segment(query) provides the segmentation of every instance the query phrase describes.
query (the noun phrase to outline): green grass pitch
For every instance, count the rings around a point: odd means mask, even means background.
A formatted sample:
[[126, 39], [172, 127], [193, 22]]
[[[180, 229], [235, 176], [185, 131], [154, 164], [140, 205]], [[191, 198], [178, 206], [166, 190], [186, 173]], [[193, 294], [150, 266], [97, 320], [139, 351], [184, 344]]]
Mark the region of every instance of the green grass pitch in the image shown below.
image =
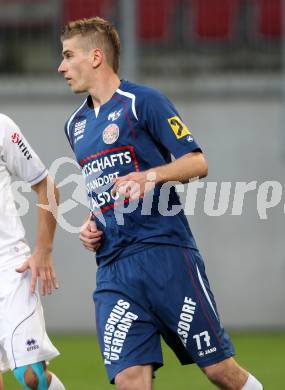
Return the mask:
[[[107, 390], [116, 388], [108, 383], [103, 364], [100, 355], [97, 341], [95, 336], [77, 336], [55, 336], [50, 337], [61, 352], [61, 356], [52, 361], [49, 367], [53, 371], [61, 378], [65, 385], [67, 390]], [[231, 333], [232, 340], [235, 346], [238, 362], [241, 364], [262, 381], [266, 390], [281, 390], [285, 389], [285, 332], [276, 332], [272, 333]], [[192, 365], [181, 367], [172, 352], [164, 344], [164, 366], [158, 371], [154, 384], [154, 390], [204, 390], [217, 388], [208, 382], [198, 368]], [[22, 390], [10, 372], [4, 375], [5, 390]]]

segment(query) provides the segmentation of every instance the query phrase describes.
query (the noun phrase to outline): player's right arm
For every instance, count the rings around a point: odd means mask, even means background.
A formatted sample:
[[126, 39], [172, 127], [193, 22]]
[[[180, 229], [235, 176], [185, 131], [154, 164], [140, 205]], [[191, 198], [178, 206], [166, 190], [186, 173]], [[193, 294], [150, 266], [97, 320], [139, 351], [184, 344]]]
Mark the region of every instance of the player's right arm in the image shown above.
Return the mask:
[[81, 228], [80, 235], [79, 237], [84, 247], [89, 250], [93, 252], [96, 252], [99, 248], [101, 244], [100, 242], [102, 238], [103, 232], [97, 229], [96, 223], [92, 218], [92, 214], [90, 213], [87, 219], [84, 223]]

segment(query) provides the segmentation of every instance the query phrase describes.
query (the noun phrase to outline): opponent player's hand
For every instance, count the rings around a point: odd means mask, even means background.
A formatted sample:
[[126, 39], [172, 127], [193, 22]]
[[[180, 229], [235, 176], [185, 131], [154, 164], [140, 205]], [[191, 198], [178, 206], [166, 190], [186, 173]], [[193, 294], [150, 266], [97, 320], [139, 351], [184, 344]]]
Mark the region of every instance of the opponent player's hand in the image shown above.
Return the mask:
[[44, 249], [36, 249], [33, 253], [21, 266], [16, 269], [17, 272], [22, 273], [26, 272], [29, 268], [31, 271], [31, 280], [30, 287], [31, 293], [34, 293], [36, 288], [37, 280], [39, 280], [40, 287], [39, 285], [41, 295], [51, 294], [53, 289], [59, 288], [55, 273], [51, 251]]
[[142, 172], [133, 172], [127, 175], [116, 178], [114, 185], [112, 189], [112, 194], [115, 195], [118, 193], [128, 199], [133, 200], [137, 199], [141, 197], [155, 186], [156, 180], [156, 176], [155, 172], [151, 171], [146, 171]]
[[102, 231], [98, 230], [95, 221], [91, 220], [89, 216], [89, 219], [82, 225], [80, 235], [79, 237], [84, 247], [89, 250], [93, 252], [97, 251], [101, 245], [100, 241], [101, 241], [103, 233]]

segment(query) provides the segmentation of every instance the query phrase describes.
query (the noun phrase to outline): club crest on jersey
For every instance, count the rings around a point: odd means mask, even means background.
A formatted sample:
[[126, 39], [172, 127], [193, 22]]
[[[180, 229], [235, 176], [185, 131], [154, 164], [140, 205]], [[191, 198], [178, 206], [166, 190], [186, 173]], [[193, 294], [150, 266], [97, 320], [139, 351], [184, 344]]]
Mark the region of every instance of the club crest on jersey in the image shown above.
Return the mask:
[[112, 144], [116, 142], [119, 136], [119, 127], [115, 124], [111, 124], [105, 128], [102, 135], [103, 139], [103, 141], [107, 144]]
[[110, 120], [114, 121], [119, 118], [123, 109], [119, 109], [121, 110], [115, 111], [113, 112], [108, 115], [108, 120]]
[[33, 157], [32, 156], [30, 152], [21, 137], [19, 133], [15, 132], [11, 135], [11, 139], [14, 144], [17, 144], [20, 150], [27, 159], [28, 160], [29, 160]]

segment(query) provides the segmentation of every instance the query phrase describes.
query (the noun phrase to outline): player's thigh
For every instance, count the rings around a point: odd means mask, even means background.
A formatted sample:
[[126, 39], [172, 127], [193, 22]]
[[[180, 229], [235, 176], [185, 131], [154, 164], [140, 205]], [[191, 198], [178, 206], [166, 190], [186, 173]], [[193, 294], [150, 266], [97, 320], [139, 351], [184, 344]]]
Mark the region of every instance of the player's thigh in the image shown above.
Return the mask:
[[153, 369], [152, 365], [139, 365], [127, 368], [118, 373], [115, 378], [115, 383], [118, 390], [125, 389], [129, 389], [131, 390], [136, 389], [151, 390], [152, 386]]
[[113, 382], [116, 375], [127, 368], [139, 365], [153, 365], [155, 369], [162, 365], [162, 356], [160, 340], [160, 336], [157, 328], [148, 312], [138, 303], [134, 301], [128, 296], [128, 292], [121, 285], [111, 284], [100, 284], [100, 269], [97, 275], [97, 288], [94, 294], [94, 299], [96, 311], [96, 316], [97, 332], [99, 343], [104, 360], [105, 365], [110, 381]]
[[[157, 252], [155, 264], [157, 270], [150, 270], [151, 274], [145, 279], [149, 281], [150, 299], [152, 303], [152, 307], [158, 322], [158, 326], [166, 341], [176, 353], [182, 363], [188, 363], [195, 362], [202, 367], [215, 363], [233, 355], [233, 348], [228, 335], [224, 330], [219, 317], [216, 305], [205, 271], [203, 260], [197, 250], [193, 250], [168, 246], [160, 249], [160, 256]], [[157, 275], [153, 276], [156, 271]]]

